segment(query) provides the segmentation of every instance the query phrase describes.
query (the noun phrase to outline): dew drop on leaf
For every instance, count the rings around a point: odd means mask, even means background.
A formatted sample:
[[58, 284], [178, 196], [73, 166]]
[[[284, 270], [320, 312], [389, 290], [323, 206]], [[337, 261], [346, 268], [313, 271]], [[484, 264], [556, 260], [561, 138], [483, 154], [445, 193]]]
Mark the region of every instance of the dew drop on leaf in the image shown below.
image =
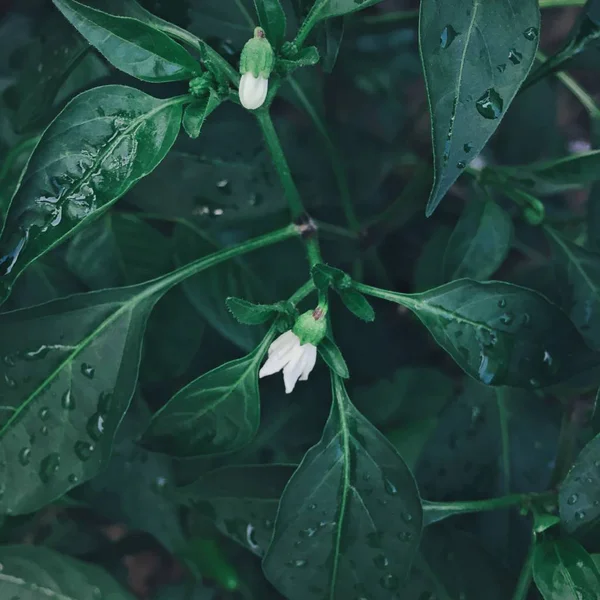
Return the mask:
[[503, 101], [501, 97], [495, 89], [489, 88], [476, 102], [476, 107], [478, 112], [486, 119], [495, 119], [499, 118], [503, 110]]
[[42, 460], [40, 466], [40, 477], [44, 483], [48, 483], [52, 478], [58, 470], [60, 466], [60, 455], [55, 452], [51, 453]]
[[466, 162], [462, 161], [459, 161], [456, 166], [457, 168], [461, 170], [466, 168]]
[[5, 372], [4, 377], [4, 381], [7, 387], [11, 389], [16, 389], [17, 385], [16, 381], [7, 374]]
[[413, 516], [409, 513], [403, 513], [402, 515], [402, 519], [407, 523], [411, 523], [413, 520]]
[[93, 379], [95, 374], [95, 370], [94, 367], [86, 363], [82, 363], [81, 368], [81, 373], [86, 377], [89, 379]]
[[308, 561], [304, 559], [297, 559], [293, 560], [286, 563], [286, 566], [294, 567], [296, 568], [300, 568], [305, 567], [308, 563]]
[[39, 418], [42, 420], [46, 420], [49, 418], [50, 414], [49, 408], [47, 407], [42, 407], [39, 411]]
[[77, 484], [79, 482], [79, 478], [78, 476], [74, 474], [70, 474], [68, 478], [69, 483], [73, 485]]
[[384, 589], [389, 590], [396, 590], [399, 586], [399, 580], [395, 575], [391, 574], [385, 574], [380, 580], [381, 585]]
[[400, 541], [404, 542], [408, 542], [412, 540], [413, 536], [411, 532], [400, 532], [397, 537]]
[[387, 493], [391, 495], [395, 495], [399, 492], [398, 491], [396, 487], [389, 479], [385, 479], [384, 482], [384, 486]]
[[388, 558], [384, 555], [382, 554], [378, 554], [373, 560], [373, 562], [377, 568], [382, 569], [386, 568], [389, 566], [389, 562]]
[[48, 427], [44, 425], [40, 429], [40, 434], [44, 436], [47, 436], [49, 432], [49, 431]]
[[94, 450], [94, 446], [84, 441], [77, 441], [74, 447], [75, 453], [80, 460], [85, 461], [89, 460], [92, 455]]
[[534, 27], [530, 27], [525, 30], [523, 34], [526, 39], [530, 41], [534, 41], [537, 38], [538, 34], [538, 30]]
[[86, 429], [88, 433], [93, 440], [98, 441], [102, 436], [104, 432], [104, 417], [98, 413], [93, 414], [88, 421]]
[[61, 404], [64, 409], [67, 410], [73, 410], [75, 407], [75, 401], [73, 396], [70, 390], [67, 390], [62, 396], [61, 400]]
[[523, 57], [522, 53], [519, 52], [514, 48], [510, 50], [508, 57], [511, 63], [515, 65], [517, 65], [521, 63]]
[[471, 152], [473, 147], [472, 143], [471, 143], [468, 142], [464, 144], [463, 149], [465, 153], [469, 153]]
[[586, 514], [584, 511], [580, 510], [575, 513], [575, 519], [579, 521], [583, 521], [585, 519], [586, 515]]
[[22, 448], [19, 453], [18, 455], [18, 459], [21, 465], [26, 466], [30, 463], [31, 457], [31, 449], [29, 448]]
[[440, 47], [443, 49], [447, 49], [452, 43], [458, 34], [456, 30], [450, 25], [446, 25], [442, 31], [440, 38]]
[[508, 66], [504, 63], [500, 63], [502, 64], [497, 65], [497, 67], [496, 67], [499, 72], [502, 73], [506, 70], [506, 66]]
[[568, 497], [567, 503], [570, 505], [573, 505], [578, 501], [579, 497], [579, 495], [575, 493]]

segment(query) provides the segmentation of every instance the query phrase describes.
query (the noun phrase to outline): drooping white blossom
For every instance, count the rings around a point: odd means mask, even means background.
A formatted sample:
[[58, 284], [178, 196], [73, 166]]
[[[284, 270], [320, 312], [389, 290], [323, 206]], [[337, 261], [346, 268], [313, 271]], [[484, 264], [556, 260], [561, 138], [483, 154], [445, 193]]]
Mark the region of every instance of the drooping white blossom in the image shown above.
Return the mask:
[[250, 72], [246, 72], [241, 76], [239, 88], [239, 95], [240, 101], [243, 107], [250, 110], [254, 110], [262, 106], [266, 98], [268, 90], [268, 79], [261, 76], [256, 77]]

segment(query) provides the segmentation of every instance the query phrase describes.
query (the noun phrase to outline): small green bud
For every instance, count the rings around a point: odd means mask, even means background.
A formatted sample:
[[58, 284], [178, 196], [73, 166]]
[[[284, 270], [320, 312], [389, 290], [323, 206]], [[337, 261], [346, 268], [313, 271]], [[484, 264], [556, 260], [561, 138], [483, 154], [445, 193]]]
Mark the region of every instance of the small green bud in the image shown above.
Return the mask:
[[268, 79], [274, 67], [275, 58], [273, 50], [270, 43], [266, 38], [264, 30], [257, 26], [254, 31], [254, 37], [249, 40], [245, 45], [242, 51], [240, 61], [240, 72], [243, 76], [246, 73], [251, 73], [255, 78], [259, 76]]
[[305, 312], [297, 319], [292, 331], [299, 338], [302, 345], [309, 343], [316, 346], [323, 340], [327, 332], [327, 328], [326, 309], [320, 306], [315, 309]]
[[194, 78], [189, 82], [189, 88], [190, 94], [196, 97], [201, 97], [206, 95], [211, 87], [212, 81], [211, 76], [207, 73], [202, 75]]

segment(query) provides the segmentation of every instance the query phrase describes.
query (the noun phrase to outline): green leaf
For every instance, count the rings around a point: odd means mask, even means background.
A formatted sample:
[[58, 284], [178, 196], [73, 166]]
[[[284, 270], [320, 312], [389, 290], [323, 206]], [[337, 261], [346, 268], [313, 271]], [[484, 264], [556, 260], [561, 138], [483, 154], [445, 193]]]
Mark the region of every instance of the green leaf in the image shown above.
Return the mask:
[[81, 94], [67, 105], [45, 132], [30, 160], [28, 168], [10, 207], [5, 228], [0, 238], [0, 271], [3, 287], [0, 298], [6, 298], [13, 282], [30, 263], [79, 229], [121, 197], [140, 179], [152, 171], [170, 149], [180, 129], [182, 98], [158, 100], [133, 88], [113, 85], [93, 89]]
[[221, 101], [217, 93], [210, 88], [208, 96], [195, 100], [185, 108], [183, 119], [183, 125], [186, 132], [193, 140], [198, 138], [205, 120], [219, 105]]
[[362, 0], [361, 2], [357, 2], [354, 0], [315, 0], [314, 5], [323, 5], [318, 14], [320, 20], [338, 16], [346, 15], [359, 10], [362, 10], [376, 4], [382, 0]]
[[284, 40], [286, 28], [286, 17], [282, 6], [279, 0], [254, 0], [255, 6], [259, 21], [260, 26], [265, 30], [267, 38], [275, 50], [280, 48]]
[[465, 277], [484, 281], [499, 269], [510, 251], [513, 234], [513, 224], [508, 214], [494, 201], [474, 199], [466, 204], [462, 214], [449, 240], [443, 260], [445, 280], [449, 281]]
[[225, 467], [209, 472], [190, 484], [175, 491], [175, 496], [180, 502], [209, 517], [220, 531], [257, 555], [262, 556], [266, 553], [271, 537], [280, 498], [296, 467], [291, 465], [243, 465]]
[[561, 521], [563, 526], [567, 532], [572, 533], [588, 530], [600, 522], [600, 484], [598, 480], [598, 475], [600, 471], [600, 436], [597, 436], [585, 446], [576, 459], [571, 469], [559, 488], [559, 505]]
[[590, 346], [597, 350], [600, 350], [600, 255], [582, 248], [565, 239], [551, 228], [546, 228], [555, 259], [554, 267], [559, 285], [558, 290], [562, 298], [564, 307], [574, 324]]
[[323, 263], [319, 263], [312, 268], [311, 274], [317, 289], [322, 292], [326, 292], [331, 287], [338, 289], [341, 287], [347, 290], [352, 284], [352, 279], [344, 271]]
[[241, 298], [229, 297], [226, 301], [227, 307], [238, 322], [247, 325], [258, 325], [266, 323], [270, 319], [278, 312], [274, 305], [265, 305], [255, 304]]
[[[600, 355], [590, 350], [569, 318], [561, 309], [537, 292], [507, 283], [494, 281], [483, 283], [462, 279], [419, 294], [405, 295], [382, 291], [374, 295], [402, 304], [412, 310], [429, 330], [438, 344], [447, 351], [467, 374], [488, 385], [504, 385], [528, 388], [544, 387], [559, 383], [598, 365]], [[361, 284], [358, 288], [367, 293], [374, 289]]]
[[249, 443], [255, 435], [259, 425], [260, 415], [260, 400], [258, 384], [258, 371], [263, 358], [274, 336], [274, 330], [271, 330], [256, 349], [248, 355], [220, 366], [194, 380], [181, 390], [163, 407], [154, 416], [142, 439], [143, 445], [149, 449], [181, 458], [238, 451]]
[[50, 598], [58, 600], [95, 600], [100, 597], [112, 600], [133, 600], [133, 596], [127, 592], [110, 576], [100, 568], [62, 555], [46, 548], [27, 545], [0, 547], [0, 558], [3, 568], [0, 578], [0, 592], [3, 598], [9, 599], [38, 600], [46, 600]]
[[375, 318], [375, 312], [374, 310], [368, 301], [358, 290], [352, 289], [344, 289], [336, 290], [347, 309], [360, 319], [367, 322], [372, 322]]
[[309, 451], [287, 486], [281, 501], [272, 542], [263, 563], [267, 577], [283, 595], [292, 600], [346, 600], [360, 595], [375, 600], [388, 600], [400, 587], [408, 572], [419, 543], [422, 515], [419, 495], [411, 473], [389, 443], [351, 404], [340, 378], [332, 375], [334, 402], [321, 441]]
[[108, 14], [72, 0], [52, 0], [56, 6], [75, 28], [117, 68], [141, 80], [151, 82], [164, 82], [190, 79], [202, 72], [199, 64], [185, 49], [163, 32], [141, 21], [128, 17], [121, 17]]
[[442, 224], [435, 228], [432, 234], [423, 245], [419, 256], [414, 267], [413, 284], [415, 291], [424, 291], [437, 286], [445, 282], [443, 270], [444, 264], [443, 258], [452, 233], [451, 228]]
[[540, 29], [540, 14], [537, 0], [498, 0], [490, 3], [484, 0], [452, 1], [423, 0], [420, 6], [419, 39], [431, 115], [435, 174], [434, 183], [426, 210], [427, 216], [431, 215], [472, 157], [477, 156], [496, 129], [528, 73], [535, 59]]
[[510, 182], [520, 186], [530, 193], [540, 195], [551, 195], [570, 190], [583, 188], [595, 182], [600, 180], [600, 150], [593, 150], [558, 159], [536, 163], [524, 166], [501, 168], [497, 169], [498, 173], [509, 178]]
[[92, 289], [96, 289], [141, 283], [155, 278], [165, 273], [171, 264], [170, 257], [171, 248], [165, 236], [146, 222], [134, 215], [108, 212], [105, 216], [77, 233], [69, 245], [66, 255], [66, 262], [71, 271]]
[[[249, 301], [264, 299], [267, 289], [243, 260], [232, 260], [219, 267], [192, 277], [184, 282], [183, 288], [190, 302], [207, 323], [224, 337], [244, 350], [249, 351], [261, 340], [265, 331], [263, 327], [249, 328], [237, 322], [226, 306], [225, 299], [231, 296], [243, 297]], [[201, 236], [201, 231], [187, 227], [178, 227], [175, 236], [175, 259], [178, 264], [185, 264], [198, 257], [215, 251], [215, 244]]]
[[0, 513], [19, 514], [34, 511], [58, 498], [71, 488], [95, 476], [109, 461], [115, 433], [128, 407], [136, 384], [142, 339], [148, 314], [165, 289], [149, 284], [126, 288], [87, 293], [0, 315], [0, 356], [4, 357], [4, 372], [2, 376], [2, 409], [0, 413], [0, 479], [3, 493], [0, 499]]
[[321, 357], [332, 371], [342, 378], [347, 379], [350, 375], [348, 367], [339, 348], [331, 338], [325, 337], [320, 343], [317, 348]]
[[592, 558], [583, 547], [570, 537], [553, 541], [544, 541], [536, 545], [533, 558], [533, 575], [536, 586], [545, 600], [560, 600], [580, 598], [582, 600], [592, 600], [597, 597], [597, 593], [600, 588], [600, 574]]
[[167, 491], [172, 484], [174, 476], [171, 461], [166, 457], [150, 453], [139, 447], [135, 439], [142, 433], [150, 419], [150, 411], [142, 398], [137, 396], [134, 400], [117, 433], [112, 455], [105, 470], [89, 482], [71, 493], [75, 498], [84, 502], [98, 514], [115, 523], [124, 523], [129, 529], [151, 533], [166, 548], [173, 552], [177, 551], [184, 543], [184, 536], [179, 520], [177, 505], [168, 498]]

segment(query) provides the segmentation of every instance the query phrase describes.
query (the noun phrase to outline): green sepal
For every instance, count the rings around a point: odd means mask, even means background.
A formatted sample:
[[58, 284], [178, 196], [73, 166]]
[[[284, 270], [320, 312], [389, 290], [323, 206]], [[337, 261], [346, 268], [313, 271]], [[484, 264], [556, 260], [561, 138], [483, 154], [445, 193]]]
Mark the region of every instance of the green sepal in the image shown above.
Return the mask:
[[331, 338], [325, 337], [317, 347], [320, 355], [329, 368], [339, 376], [345, 379], [349, 378], [350, 374], [347, 364], [339, 348]]
[[315, 346], [319, 345], [325, 337], [327, 333], [327, 321], [324, 311], [320, 308], [307, 311], [298, 317], [292, 329], [293, 333], [299, 337], [301, 345], [309, 343]]
[[286, 301], [283, 301], [272, 304], [254, 304], [244, 299], [233, 297], [229, 297], [226, 301], [227, 308], [238, 322], [247, 325], [260, 325], [265, 323], [276, 316], [276, 328], [281, 331], [289, 330], [298, 317], [298, 312], [292, 304]]
[[336, 290], [347, 309], [360, 319], [367, 322], [372, 322], [375, 318], [375, 311], [363, 294], [352, 288]]
[[207, 96], [195, 100], [185, 108], [183, 119], [183, 127], [190, 138], [195, 139], [199, 137], [202, 127], [206, 118], [221, 104], [221, 99], [215, 90], [209, 89]]
[[265, 36], [265, 32], [262, 28], [258, 27], [254, 31], [254, 37], [247, 41], [241, 53], [240, 62], [240, 72], [242, 75], [248, 72], [252, 73], [256, 77], [261, 76], [268, 79], [275, 64], [275, 56], [270, 43]]
[[290, 74], [298, 68], [316, 65], [320, 59], [320, 55], [318, 49], [314, 46], [304, 48], [300, 51], [278, 59], [276, 63], [277, 72], [283, 77]]

